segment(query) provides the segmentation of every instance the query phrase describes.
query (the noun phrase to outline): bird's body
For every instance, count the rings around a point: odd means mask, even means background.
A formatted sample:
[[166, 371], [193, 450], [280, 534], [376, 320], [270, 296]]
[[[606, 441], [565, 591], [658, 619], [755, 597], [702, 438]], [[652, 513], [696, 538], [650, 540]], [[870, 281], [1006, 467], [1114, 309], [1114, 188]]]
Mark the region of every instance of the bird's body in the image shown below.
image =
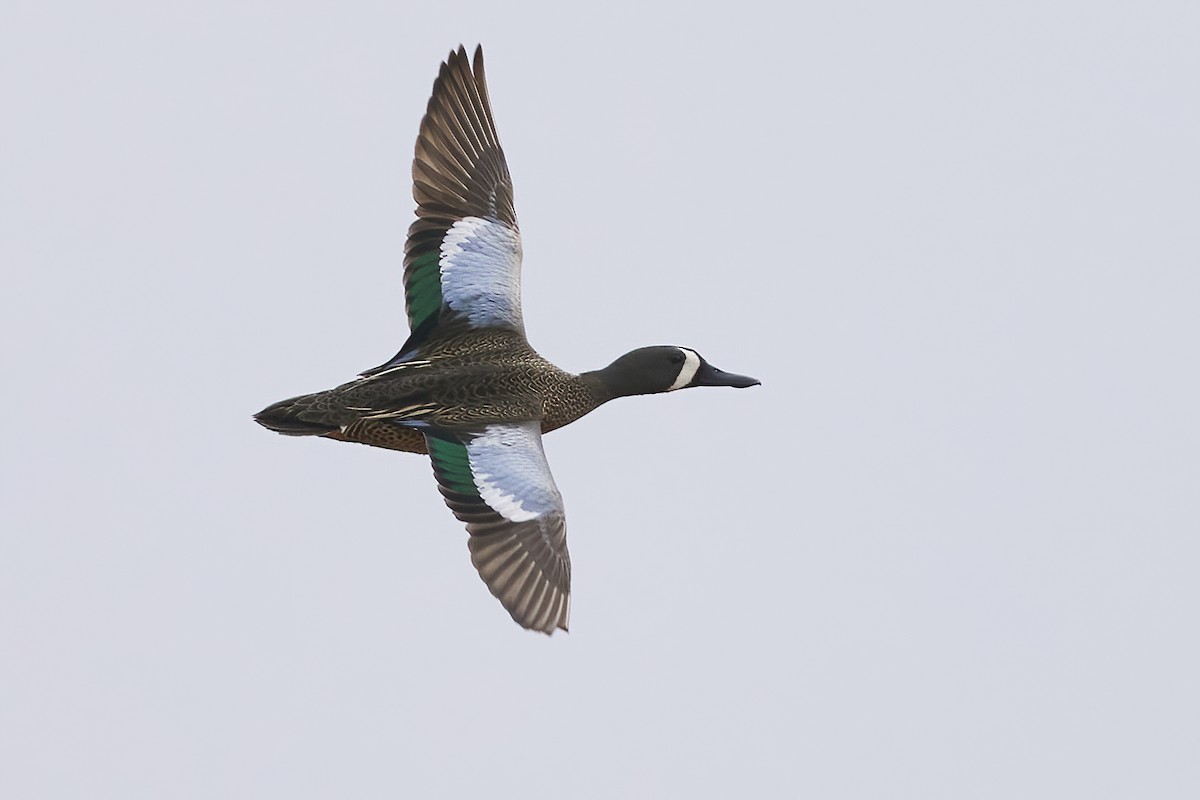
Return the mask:
[[406, 247], [404, 284], [411, 335], [393, 359], [336, 388], [277, 402], [254, 416], [259, 423], [282, 434], [316, 436], [429, 455], [446, 504], [467, 526], [472, 560], [486, 584], [520, 625], [547, 633], [568, 625], [570, 582], [563, 505], [542, 450], [540, 435], [572, 422], [615, 397], [664, 392], [700, 385], [751, 386], [756, 380], [719, 371], [690, 349], [671, 346], [646, 347], [630, 352], [603, 369], [576, 375], [560, 369], [539, 355], [526, 340], [519, 296], [521, 249], [508, 170], [496, 133], [483, 74], [482, 51], [476, 49], [473, 67], [461, 47], [442, 65], [417, 141], [413, 172], [418, 219], [410, 228]]
[[274, 429], [284, 433], [312, 435], [419, 453], [427, 453], [421, 424], [449, 428], [475, 425], [537, 420], [544, 434], [574, 421], [613, 397], [595, 373], [572, 375], [543, 358], [519, 335], [466, 335], [447, 347], [424, 353], [418, 358], [368, 371], [354, 380], [330, 390], [282, 401], [261, 412], [274, 420]]

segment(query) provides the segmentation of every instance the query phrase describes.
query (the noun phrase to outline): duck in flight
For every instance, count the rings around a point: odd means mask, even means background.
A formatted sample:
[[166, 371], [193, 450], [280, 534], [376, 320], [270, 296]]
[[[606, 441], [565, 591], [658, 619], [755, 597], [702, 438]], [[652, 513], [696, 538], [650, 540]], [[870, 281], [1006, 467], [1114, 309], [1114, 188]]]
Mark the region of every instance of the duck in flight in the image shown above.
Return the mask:
[[538, 355], [526, 339], [520, 302], [521, 243], [508, 168], [498, 139], [487, 92], [481, 47], [470, 61], [461, 45], [441, 66], [416, 142], [413, 175], [416, 216], [405, 245], [404, 289], [410, 336], [393, 359], [336, 388], [277, 402], [254, 416], [261, 425], [285, 435], [316, 436], [429, 455], [445, 503], [466, 526], [472, 561], [486, 585], [520, 626], [549, 634], [568, 627], [570, 582], [564, 507], [542, 448], [542, 434], [570, 423], [614, 398], [673, 391], [696, 386], [753, 387], [759, 380], [718, 370], [692, 349], [673, 346], [646, 347], [629, 352], [602, 369], [575, 375], [562, 370]]

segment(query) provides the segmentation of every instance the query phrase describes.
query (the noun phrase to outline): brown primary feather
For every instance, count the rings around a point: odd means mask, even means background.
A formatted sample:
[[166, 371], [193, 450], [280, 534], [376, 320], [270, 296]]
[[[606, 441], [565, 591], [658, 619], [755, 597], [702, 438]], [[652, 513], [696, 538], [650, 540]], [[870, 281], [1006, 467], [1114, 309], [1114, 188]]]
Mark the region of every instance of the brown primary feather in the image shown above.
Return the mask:
[[481, 51], [476, 51], [474, 74], [464, 49], [459, 47], [441, 68], [420, 127], [413, 166], [414, 198], [418, 202], [417, 219], [409, 234], [425, 229], [421, 218], [432, 220], [443, 230], [464, 216], [476, 216], [496, 219], [516, 229], [517, 225], [510, 175], [497, 134], [484, 80]]
[[536, 519], [515, 523], [505, 519], [480, 500], [439, 486], [447, 505], [459, 520], [465, 523], [470, 536], [468, 543], [474, 565], [491, 592], [523, 627], [550, 633], [558, 627], [566, 631], [569, 614], [570, 563], [566, 548], [565, 519], [561, 513], [546, 514]]

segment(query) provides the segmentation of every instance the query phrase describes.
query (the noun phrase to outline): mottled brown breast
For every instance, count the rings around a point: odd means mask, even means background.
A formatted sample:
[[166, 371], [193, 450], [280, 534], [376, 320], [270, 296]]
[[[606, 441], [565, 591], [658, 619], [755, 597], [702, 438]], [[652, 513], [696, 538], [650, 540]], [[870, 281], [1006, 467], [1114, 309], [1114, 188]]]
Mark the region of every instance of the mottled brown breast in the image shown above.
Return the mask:
[[597, 391], [597, 387], [577, 376], [561, 372], [550, 381], [543, 391], [543, 433], [565, 426], [593, 410], [605, 401]]

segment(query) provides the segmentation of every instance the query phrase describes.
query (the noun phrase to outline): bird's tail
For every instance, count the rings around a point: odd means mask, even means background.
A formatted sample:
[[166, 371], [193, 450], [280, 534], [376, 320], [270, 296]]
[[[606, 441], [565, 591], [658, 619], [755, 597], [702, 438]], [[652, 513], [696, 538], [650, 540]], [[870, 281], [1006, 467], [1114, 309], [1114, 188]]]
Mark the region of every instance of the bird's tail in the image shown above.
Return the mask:
[[337, 431], [355, 420], [357, 415], [348, 411], [333, 398], [333, 392], [325, 391], [292, 398], [275, 403], [254, 415], [255, 421], [267, 428], [282, 434], [295, 436], [324, 435]]

